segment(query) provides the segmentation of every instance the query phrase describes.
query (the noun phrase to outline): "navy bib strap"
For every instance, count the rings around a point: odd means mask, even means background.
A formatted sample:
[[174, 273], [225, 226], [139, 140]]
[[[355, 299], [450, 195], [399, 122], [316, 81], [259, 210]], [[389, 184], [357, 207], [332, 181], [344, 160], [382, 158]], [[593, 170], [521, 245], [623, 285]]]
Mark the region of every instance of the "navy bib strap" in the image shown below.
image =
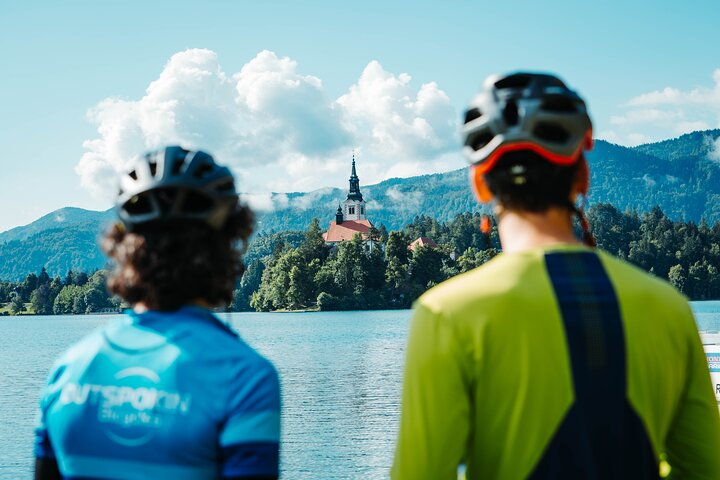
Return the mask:
[[597, 255], [591, 252], [558, 252], [545, 255], [547, 270], [553, 286], [564, 325], [571, 367], [575, 400], [529, 479], [535, 480], [564, 479], [628, 479], [639, 480], [659, 478], [659, 468], [646, 431], [639, 417], [627, 401], [626, 357], [623, 324], [615, 290]]

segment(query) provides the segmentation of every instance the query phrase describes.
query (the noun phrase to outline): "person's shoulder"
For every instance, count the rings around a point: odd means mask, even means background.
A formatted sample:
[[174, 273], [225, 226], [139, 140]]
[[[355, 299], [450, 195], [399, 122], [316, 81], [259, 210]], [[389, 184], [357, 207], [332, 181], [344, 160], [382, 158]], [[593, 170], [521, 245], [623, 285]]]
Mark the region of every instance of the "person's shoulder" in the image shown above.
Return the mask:
[[104, 332], [107, 327], [103, 326], [92, 331], [66, 349], [57, 359], [55, 363], [55, 367], [69, 365], [84, 361], [89, 358], [94, 357], [101, 348], [104, 340]]
[[62, 352], [55, 360], [51, 366], [47, 380], [47, 384], [49, 389], [48, 393], [52, 393], [59, 388], [70, 379], [78, 377], [100, 352], [104, 343], [104, 333], [108, 326], [102, 326], [85, 335], [85, 336]]
[[532, 252], [525, 254], [500, 254], [484, 264], [472, 270], [455, 276], [425, 292], [417, 301], [417, 305], [450, 316], [454, 316], [468, 312], [490, 312], [497, 303], [506, 304], [528, 284], [534, 277], [528, 273], [534, 270], [540, 270], [542, 266], [542, 258]]
[[213, 356], [220, 356], [233, 363], [243, 370], [249, 370], [260, 376], [278, 376], [274, 365], [245, 340], [240, 333], [233, 329], [230, 323], [222, 320], [215, 314], [210, 314], [213, 321], [200, 323], [199, 330], [194, 332], [196, 336], [201, 338], [205, 348], [211, 349]]
[[661, 304], [684, 310], [688, 309], [688, 299], [667, 281], [647, 272], [628, 262], [617, 258], [606, 252], [598, 250], [598, 254], [616, 289], [616, 293], [622, 298], [633, 298], [639, 301], [648, 301], [652, 300], [654, 304]]

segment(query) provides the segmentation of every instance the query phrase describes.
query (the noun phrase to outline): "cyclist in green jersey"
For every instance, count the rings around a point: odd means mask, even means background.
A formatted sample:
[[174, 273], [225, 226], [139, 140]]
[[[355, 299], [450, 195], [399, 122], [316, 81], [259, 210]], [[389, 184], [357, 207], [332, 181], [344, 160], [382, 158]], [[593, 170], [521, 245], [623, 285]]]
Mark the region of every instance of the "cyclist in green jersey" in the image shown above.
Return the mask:
[[[670, 469], [672, 478], [720, 479], [720, 420], [702, 345], [687, 300], [668, 284], [591, 246], [594, 242], [581, 209], [576, 208], [577, 197], [588, 192], [589, 174], [584, 152], [592, 147], [591, 124], [584, 101], [554, 75], [522, 73], [487, 78], [481, 93], [471, 102], [461, 131], [470, 165], [471, 181], [479, 201], [492, 203], [504, 252], [482, 266], [431, 289], [417, 301], [409, 335], [399, 436], [392, 474], [394, 480], [455, 479], [460, 469], [469, 479], [658, 479]], [[573, 216], [580, 217], [585, 243], [574, 237]]]

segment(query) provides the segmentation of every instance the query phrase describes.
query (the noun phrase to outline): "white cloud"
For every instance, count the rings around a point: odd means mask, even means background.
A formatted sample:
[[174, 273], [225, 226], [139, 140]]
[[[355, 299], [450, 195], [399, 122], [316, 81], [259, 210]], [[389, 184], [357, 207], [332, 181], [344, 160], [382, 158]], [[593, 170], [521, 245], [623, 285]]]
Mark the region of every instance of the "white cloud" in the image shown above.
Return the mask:
[[720, 107], [720, 68], [714, 70], [712, 76], [714, 83], [713, 87], [697, 87], [689, 91], [682, 91], [676, 88], [671, 87], [667, 87], [662, 90], [650, 92], [640, 95], [626, 102], [630, 106], [645, 106], [676, 105], [685, 106], [693, 104], [705, 106], [709, 106]]
[[76, 167], [83, 186], [97, 195], [113, 195], [114, 176], [130, 159], [146, 150], [174, 143], [190, 148], [203, 148], [235, 169], [245, 191], [262, 192], [248, 196], [248, 201], [256, 203], [258, 209], [281, 208], [282, 200], [262, 193], [272, 191], [306, 191], [332, 185], [346, 185], [351, 151], [355, 147], [358, 157], [358, 168], [363, 184], [373, 183], [392, 176], [426, 173], [451, 164], [448, 153], [458, 150], [455, 135], [456, 115], [446, 94], [433, 82], [413, 87], [410, 75], [387, 72], [377, 61], [370, 61], [356, 83], [337, 99], [328, 98], [320, 78], [300, 72], [297, 62], [269, 51], [261, 51], [235, 74], [225, 74], [214, 51], [191, 48], [173, 55], [155, 80], [150, 82], [143, 97], [136, 99], [107, 98], [88, 111], [88, 119], [97, 126], [98, 137], [84, 141], [85, 152]]
[[716, 69], [712, 74], [713, 85], [696, 87], [686, 91], [681, 89], [669, 86], [662, 89], [645, 93], [628, 100], [623, 106], [624, 113], [611, 117], [610, 122], [613, 126], [613, 130], [601, 132], [598, 136], [614, 143], [632, 145], [665, 139], [696, 131], [720, 127], [720, 69]]
[[395, 75], [383, 69], [379, 62], [371, 61], [362, 73], [357, 83], [350, 87], [349, 92], [338, 99], [337, 103], [343, 108], [345, 126], [353, 135], [359, 145], [367, 146], [366, 152], [369, 157], [380, 155], [395, 159], [399, 157], [404, 160], [431, 158], [456, 146], [454, 141], [455, 115], [448, 97], [434, 82], [423, 84], [417, 92], [411, 87], [411, 76], [405, 73]]
[[708, 158], [713, 161], [720, 163], [720, 137], [713, 139], [709, 137], [705, 139], [709, 145], [710, 149], [708, 154]]
[[424, 197], [423, 192], [417, 191], [401, 192], [395, 185], [386, 190], [386, 196], [392, 200], [392, 204], [389, 208], [394, 210], [411, 211], [417, 211]]
[[274, 211], [276, 208], [272, 198], [272, 193], [246, 193], [241, 196], [241, 200], [249, 206], [253, 210], [257, 212], [267, 212]]
[[605, 130], [607, 131], [602, 131], [597, 134], [597, 138], [599, 138], [618, 145], [633, 146], [651, 142], [652, 138], [648, 135], [640, 133], [621, 133], [614, 130]]

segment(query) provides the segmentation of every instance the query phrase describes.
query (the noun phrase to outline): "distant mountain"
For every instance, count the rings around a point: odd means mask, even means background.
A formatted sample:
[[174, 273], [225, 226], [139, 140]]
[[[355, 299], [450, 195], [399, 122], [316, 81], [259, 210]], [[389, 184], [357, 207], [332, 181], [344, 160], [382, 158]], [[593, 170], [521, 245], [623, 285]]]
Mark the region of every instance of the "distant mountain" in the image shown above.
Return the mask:
[[95, 228], [95, 232], [103, 225], [111, 221], [115, 217], [112, 209], [100, 212], [73, 207], [65, 207], [50, 213], [27, 225], [16, 227], [0, 233], [0, 244], [17, 240], [23, 240], [37, 233], [54, 229], [81, 228]]
[[23, 278], [30, 272], [38, 272], [44, 265], [51, 276], [63, 275], [69, 270], [88, 272], [103, 267], [107, 261], [98, 248], [98, 236], [115, 214], [110, 210], [99, 212], [70, 207], [66, 207], [44, 216], [29, 225], [14, 228], [0, 234], [0, 279], [15, 280]]
[[[598, 140], [593, 151], [588, 154], [591, 171], [590, 203], [607, 202], [620, 208], [645, 212], [658, 205], [673, 219], [698, 221], [703, 218], [712, 223], [720, 221], [720, 164], [712, 154], [720, 129], [688, 134], [671, 140], [628, 148]], [[51, 275], [64, 275], [69, 268], [87, 271], [104, 266], [105, 260], [97, 247], [97, 238], [104, 225], [113, 218], [113, 211], [96, 212], [74, 208], [65, 208], [49, 214], [28, 225], [0, 233], [0, 279], [16, 280], [45, 266]], [[469, 189], [466, 169], [451, 172], [400, 179], [396, 178], [360, 188], [367, 203], [368, 217], [377, 225], [383, 224], [389, 229], [397, 229], [412, 221], [415, 216], [424, 214], [445, 222], [461, 212], [480, 210]], [[275, 194], [276, 210], [258, 214], [256, 231], [263, 232], [304, 229], [317, 216], [324, 227], [333, 219], [336, 208], [346, 197], [347, 189], [325, 188], [305, 193]], [[358, 169], [362, 181], [361, 164]]]

